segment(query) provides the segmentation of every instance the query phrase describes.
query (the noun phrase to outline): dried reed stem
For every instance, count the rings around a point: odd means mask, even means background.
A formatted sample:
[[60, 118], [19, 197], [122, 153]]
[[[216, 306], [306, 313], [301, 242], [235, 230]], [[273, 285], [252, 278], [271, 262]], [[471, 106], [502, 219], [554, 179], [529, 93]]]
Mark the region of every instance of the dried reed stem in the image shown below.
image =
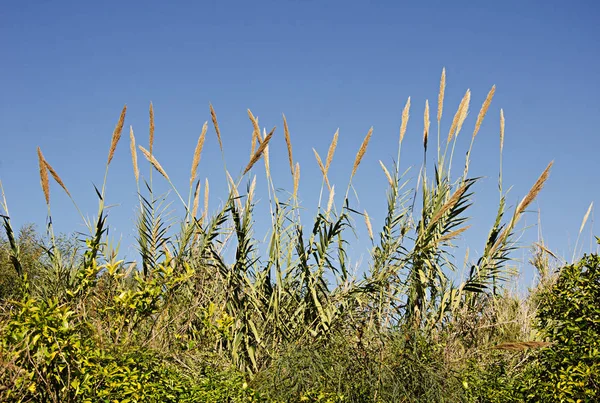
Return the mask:
[[293, 197], [296, 198], [299, 186], [300, 174], [300, 164], [297, 162], [295, 166], [294, 174], [293, 179]]
[[429, 224], [429, 229], [438, 221], [451, 209], [456, 205], [468, 187], [464, 184], [459, 188], [455, 192], [446, 203], [445, 203], [431, 220]]
[[199, 204], [200, 185], [200, 181], [198, 180], [195, 187], [194, 194], [193, 204], [192, 213], [192, 218], [195, 218], [196, 216]]
[[468, 103], [470, 99], [470, 90], [467, 90], [460, 103], [456, 113], [455, 113], [448, 136], [447, 143], [451, 142], [456, 132], [457, 136], [459, 129], [459, 125], [462, 126], [462, 122], [464, 122], [468, 108]]
[[197, 168], [199, 164], [207, 130], [207, 122], [205, 122], [202, 128], [202, 130], [197, 142], [197, 144], [194, 153], [192, 165], [191, 169], [190, 186], [191, 187], [196, 178]]
[[68, 190], [63, 182], [59, 176], [49, 163], [45, 160], [44, 161], [46, 167], [54, 179], [63, 189], [67, 194], [70, 198], [71, 196]]
[[335, 133], [329, 148], [325, 165], [325, 174], [327, 174], [329, 170], [332, 161], [337, 145], [339, 133], [339, 128]]
[[411, 101], [411, 99], [409, 96], [408, 99], [403, 110], [402, 115], [400, 132], [400, 136], [399, 140], [401, 144], [402, 142], [406, 132], [408, 120], [409, 120], [409, 113]]
[[548, 178], [550, 169], [553, 165], [553, 161], [548, 164], [548, 165], [528, 193], [522, 200], [517, 207], [510, 223], [502, 232], [493, 246], [491, 251], [495, 251], [506, 239], [515, 226], [522, 214], [535, 199], [539, 194]]
[[438, 98], [438, 106], [437, 117], [438, 125], [441, 120], [443, 108], [443, 104], [445, 91], [446, 81], [446, 75], [445, 68], [443, 68], [440, 82], [440, 86]]
[[141, 150], [145, 157], [161, 175], [163, 175], [167, 181], [171, 181], [170, 180], [167, 174], [158, 161], [150, 152], [140, 145], [140, 146], [137, 147]]
[[467, 117], [469, 108], [471, 94], [469, 89], [465, 95], [465, 96], [461, 102], [460, 109], [460, 115], [454, 136], [457, 137], [461, 130], [463, 124]]
[[137, 159], [137, 155], [135, 138], [132, 126], [130, 126], [130, 148], [132, 160], [132, 162], [136, 184], [139, 180], [139, 172]]
[[500, 112], [500, 151], [502, 154], [504, 142], [505, 128], [505, 119], [503, 109], [501, 109]]
[[[267, 177], [268, 178], [272, 177], [271, 176], [270, 166], [269, 149], [269, 145], [267, 145], [264, 150], [263, 157], [264, 155], [265, 169]], [[265, 139], [267, 135], [266, 133], [266, 129], [263, 129], [264, 131], [262, 139], [259, 135], [258, 140], [262, 143], [264, 137]]]
[[285, 115], [283, 115], [284, 132], [287, 149], [289, 164], [292, 176], [294, 174], [293, 157], [292, 152], [292, 148], [291, 139], [287, 122]]
[[368, 232], [370, 239], [373, 240], [374, 238], [373, 231], [370, 219], [368, 214], [366, 210], [365, 209], [364, 214], [365, 222]]
[[351, 175], [351, 178], [355, 175], [356, 171], [366, 152], [371, 136], [373, 131], [373, 127], [371, 127], [368, 132], [364, 139], [358, 152], [355, 158]]
[[394, 183], [391, 176], [389, 172], [381, 160], [379, 162], [382, 168], [390, 186], [393, 186]]
[[463, 233], [471, 227], [470, 225], [464, 227], [457, 230], [451, 232], [439, 238], [438, 243], [439, 243], [450, 240], [457, 237]]
[[322, 172], [323, 177], [328, 187], [328, 189], [331, 189], [331, 187], [328, 180], [327, 175], [326, 169], [323, 163], [321, 158], [316, 150], [313, 147], [313, 151], [318, 164], [321, 172]]
[[122, 110], [119, 120], [113, 132], [111, 143], [108, 156], [107, 165], [108, 166], [113, 158], [117, 145], [120, 139], [124, 123], [127, 108], [126, 104]]
[[45, 160], [39, 146], [37, 149], [39, 168], [40, 180], [45, 199], [47, 205], [49, 205], [50, 199], [50, 194], [47, 167], [45, 163]]
[[204, 200], [202, 219], [202, 222], [205, 222], [207, 218], [208, 213], [209, 199], [209, 183], [208, 178], [205, 178]]
[[213, 104], [209, 104], [212, 121], [213, 123], [219, 144], [221, 152], [223, 152], [223, 148], [220, 130], [219, 127], [216, 114], [212, 105]]
[[154, 135], [155, 130], [154, 115], [153, 104], [151, 101], [149, 108], [149, 151], [151, 155], [153, 153]]
[[424, 127], [423, 140], [424, 148], [427, 149], [428, 136], [429, 132], [430, 124], [430, 117], [429, 104], [427, 99], [426, 101], [424, 115]]
[[243, 173], [243, 175], [245, 175], [261, 157], [271, 138], [275, 130], [275, 128], [273, 128], [270, 133], [266, 136], [264, 140], [260, 145], [255, 153], [252, 157], [245, 169]]
[[258, 120], [252, 113], [250, 109], [248, 109], [247, 112], [250, 119], [252, 123], [253, 127], [252, 139], [251, 144], [251, 152], [250, 156], [252, 157], [253, 156], [256, 149], [256, 144], [258, 140], [259, 145], [262, 141], [260, 137], [260, 130]]
[[336, 185], [332, 186], [330, 190], [328, 202], [327, 207], [327, 211], [326, 209], [327, 214], [329, 214], [332, 208], [334, 199], [335, 191], [335, 186]]
[[475, 138], [479, 131], [484, 118], [487, 113], [495, 92], [495, 86], [494, 84], [489, 92], [479, 112], [472, 137]]
[[254, 175], [253, 179], [250, 186], [248, 193], [248, 200], [251, 202], [253, 200], [255, 192], [256, 182], [256, 175]]

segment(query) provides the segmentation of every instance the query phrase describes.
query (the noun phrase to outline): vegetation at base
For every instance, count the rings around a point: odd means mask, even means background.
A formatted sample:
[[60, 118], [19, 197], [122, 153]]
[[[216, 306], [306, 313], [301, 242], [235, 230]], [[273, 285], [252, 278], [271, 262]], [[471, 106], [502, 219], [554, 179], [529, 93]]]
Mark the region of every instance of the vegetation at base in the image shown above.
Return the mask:
[[[425, 105], [423, 138], [424, 158], [416, 183], [411, 183], [401, 171], [401, 148], [409, 119], [410, 97], [403, 112], [396, 161], [390, 166], [380, 162], [388, 183], [386, 214], [382, 228], [374, 228], [366, 211], [360, 211], [352, 181], [366, 153], [373, 131], [369, 131], [359, 147], [345, 193], [340, 197], [328, 176], [338, 141], [337, 131], [324, 159], [314, 150], [321, 173], [321, 198], [312, 221], [304, 225], [300, 211], [300, 165], [292, 157], [292, 132], [283, 120], [293, 191], [285, 192], [275, 185], [270, 168], [269, 143], [276, 130], [261, 132], [257, 118], [248, 110], [252, 127], [251, 158], [235, 180], [223, 164], [230, 192], [223, 204], [209, 211], [209, 184], [196, 176], [209, 124], [204, 124], [194, 153], [187, 197], [178, 191], [154, 153], [154, 110], [150, 108], [149, 147], [137, 146], [132, 128], [128, 137], [139, 199], [135, 233], [139, 259], [125, 262], [107, 233], [106, 178], [124, 127], [126, 108], [122, 111], [111, 140], [103, 184], [97, 189], [98, 213], [91, 221], [84, 218], [88, 233], [75, 237], [55, 236], [51, 216], [50, 178], [63, 189], [80, 212], [65, 183], [38, 149], [41, 185], [49, 216], [46, 234], [40, 236], [32, 225], [14, 232], [7, 201], [2, 190], [0, 253], [0, 401], [15, 402], [435, 402], [598, 401], [600, 361], [600, 258], [592, 254], [552, 272], [554, 255], [540, 242], [532, 251], [532, 264], [539, 270], [540, 282], [526, 297], [509, 292], [514, 273], [508, 264], [517, 246], [519, 220], [543, 188], [549, 175], [550, 163], [514, 209], [509, 211], [500, 165], [498, 203], [480, 256], [465, 256], [465, 276], [455, 281], [456, 241], [466, 230], [479, 179], [469, 174], [472, 147], [496, 90], [493, 86], [479, 112], [464, 164], [453, 166], [456, 141], [466, 119], [471, 95], [466, 91], [447, 135], [441, 132], [446, 73], [442, 74], [438, 99], [437, 142], [432, 158], [429, 104]], [[359, 224], [372, 246], [370, 259], [362, 277], [355, 276], [347, 250]], [[255, 216], [258, 161], [263, 160], [269, 217]], [[153, 182], [165, 180], [185, 214], [177, 220], [169, 213], [170, 196], [156, 194]], [[255, 220], [270, 221], [266, 242], [255, 233]], [[147, 180], [140, 175], [137, 148], [151, 165]], [[223, 153], [216, 111], [210, 106], [211, 119]], [[500, 157], [503, 151], [504, 117], [500, 114]]]

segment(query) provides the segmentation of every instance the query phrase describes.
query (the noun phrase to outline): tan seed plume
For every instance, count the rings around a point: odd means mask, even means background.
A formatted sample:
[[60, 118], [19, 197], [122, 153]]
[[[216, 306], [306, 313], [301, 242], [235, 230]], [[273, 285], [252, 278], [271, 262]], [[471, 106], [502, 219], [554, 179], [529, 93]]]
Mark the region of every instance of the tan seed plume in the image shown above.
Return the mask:
[[275, 128], [273, 128], [271, 132], [266, 136], [264, 140], [260, 145], [255, 153], [252, 157], [245, 169], [243, 173], [244, 176], [260, 158], [261, 157], [271, 138], [275, 130]]
[[430, 228], [434, 226], [445, 214], [457, 204], [460, 199], [467, 189], [466, 184], [464, 184], [459, 188], [455, 192], [446, 203], [445, 203], [431, 220], [428, 226]]
[[484, 118], [487, 113], [494, 95], [496, 86], [494, 85], [489, 92], [479, 112], [476, 123], [472, 138], [475, 138], [479, 131]]
[[313, 151], [318, 164], [321, 171], [324, 179], [328, 187], [328, 189], [331, 189], [331, 187], [328, 180], [327, 175], [326, 169], [324, 165], [323, 164], [322, 160], [317, 151], [313, 148]]
[[202, 222], [205, 222], [207, 218], [208, 213], [209, 201], [209, 183], [208, 178], [205, 178], [204, 198], [204, 202], [202, 218]]
[[370, 239], [372, 240], [374, 239], [372, 226], [371, 223], [370, 218], [366, 210], [365, 209], [364, 214], [365, 222], [368, 232]]
[[63, 189], [67, 194], [69, 197], [71, 196], [68, 190], [63, 182], [59, 176], [50, 164], [45, 160], [44, 161], [46, 167], [54, 179]]
[[253, 200], [255, 192], [256, 182], [256, 175], [254, 175], [253, 179], [250, 186], [248, 193], [248, 198], [250, 202]]
[[440, 86], [438, 98], [438, 106], [437, 117], [438, 125], [441, 120], [443, 108], [443, 104], [445, 91], [446, 81], [446, 75], [445, 68], [443, 68], [440, 82]]
[[154, 115], [153, 104], [151, 101], [149, 108], [149, 151], [151, 155], [153, 153], [154, 135], [155, 130]]
[[455, 114], [451, 126], [448, 136], [447, 142], [450, 143], [455, 135], [455, 132], [457, 136], [460, 129], [458, 129], [459, 125], [462, 126], [462, 122], [464, 122], [468, 108], [468, 102], [470, 99], [470, 90], [467, 90], [460, 103], [456, 113]]
[[329, 196], [327, 207], [327, 214], [329, 214], [333, 206], [335, 191], [335, 186], [336, 185], [332, 186], [330, 191]]
[[391, 176], [389, 172], [382, 161], [380, 160], [379, 162], [382, 168], [390, 186], [393, 186], [394, 183]]
[[200, 185], [200, 181], [198, 180], [195, 187], [194, 194], [193, 204], [192, 213], [192, 218], [196, 217], [199, 204]]
[[426, 101], [424, 115], [424, 129], [423, 140], [424, 148], [427, 149], [428, 136], [430, 125], [430, 117], [429, 104], [427, 99]]
[[162, 167], [158, 161], [150, 152], [140, 145], [140, 146], [137, 147], [141, 150], [145, 157], [161, 175], [163, 175], [167, 181], [171, 181], [170, 180], [166, 172]]
[[127, 108], [126, 104], [122, 110], [119, 120], [113, 132], [111, 143], [108, 156], [107, 165], [109, 165], [113, 157], [118, 143], [120, 139], [124, 123]]
[[247, 112], [253, 126], [252, 138], [251, 143], [251, 152], [250, 156], [251, 158], [254, 154], [256, 149], [256, 144], [258, 140], [259, 143], [263, 141], [260, 137], [260, 130], [258, 122], [258, 120], [252, 113], [250, 109], [248, 109]]
[[39, 168], [41, 186], [44, 194], [45, 200], [47, 205], [49, 205], [50, 199], [50, 195], [48, 175], [47, 169], [43, 155], [39, 146], [37, 149]]
[[498, 237], [498, 238], [492, 249], [494, 252], [504, 242], [520, 218], [521, 215], [540, 193], [549, 176], [549, 172], [553, 164], [552, 160], [548, 165], [528, 193], [522, 200], [517, 207], [510, 223], [502, 232]]
[[[364, 139], [358, 152], [355, 158], [351, 175], [351, 178], [355, 175], [356, 171], [366, 152], [371, 136], [373, 131], [373, 127], [371, 127], [368, 132]], [[404, 121], [403, 119], [403, 123], [404, 125]]]
[[283, 115], [284, 132], [286, 145], [287, 147], [288, 157], [291, 174], [294, 175], [294, 168], [293, 161], [292, 148], [291, 139], [287, 122], [285, 115]]
[[455, 137], [457, 137], [458, 136], [465, 121], [467, 117], [469, 108], [471, 94], [470, 90], [468, 90], [460, 106], [460, 116], [458, 122], [457, 129], [456, 127]]
[[207, 130], [207, 122], [205, 122], [202, 128], [202, 130], [197, 142], [197, 144], [194, 153], [191, 170], [190, 183], [190, 187], [191, 187], [196, 178], [197, 170], [199, 164]]
[[457, 237], [466, 231], [472, 226], [469, 225], [464, 227], [457, 230], [451, 232], [439, 238], [438, 243], [444, 242], [453, 239]]
[[223, 151], [223, 147], [221, 137], [221, 135], [218, 123], [216, 114], [212, 105], [213, 104], [209, 104], [211, 114], [211, 118], [213, 123], [219, 144], [219, 146], [222, 153]]
[[580, 227], [579, 234], [581, 234], [589, 217], [593, 207], [593, 201], [589, 206], [589, 207], [582, 221], [582, 223]]
[[[269, 150], [269, 145], [266, 145], [264, 151], [264, 157], [265, 167], [267, 178], [271, 177], [270, 167]], [[264, 130], [263, 136], [261, 139], [259, 136], [259, 139], [262, 143], [262, 138], [267, 138], [266, 130]]]
[[300, 176], [300, 164], [297, 162], [295, 166], [293, 181], [293, 197], [296, 198], [298, 192]]
[[229, 182], [231, 190], [232, 193], [236, 204], [237, 204], [239, 212], [241, 213], [243, 209], [240, 197], [239, 192], [235, 183], [228, 171], [226, 171], [227, 178]]
[[402, 115], [400, 133], [400, 140], [399, 138], [400, 143], [402, 142], [406, 132], [407, 128], [407, 124], [409, 119], [409, 115], [411, 99], [409, 96], [408, 99], [403, 110]]
[[325, 165], [325, 173], [327, 174], [329, 170], [332, 161], [337, 145], [339, 133], [339, 129], [337, 129], [335, 133], [329, 148]]
[[501, 109], [500, 112], [500, 151], [502, 154], [504, 142], [505, 126], [505, 121], [503, 109]]
[[132, 126], [130, 126], [130, 149], [132, 160], [133, 169], [136, 182], [140, 181], [139, 180], [139, 172], [137, 159], [137, 155], [135, 138]]

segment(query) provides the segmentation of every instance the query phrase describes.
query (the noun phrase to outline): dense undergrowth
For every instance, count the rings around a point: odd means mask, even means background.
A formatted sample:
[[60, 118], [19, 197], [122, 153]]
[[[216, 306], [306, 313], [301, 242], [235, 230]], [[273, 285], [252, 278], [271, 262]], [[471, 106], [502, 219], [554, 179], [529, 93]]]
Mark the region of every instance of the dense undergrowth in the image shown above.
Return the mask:
[[[367, 149], [372, 131], [367, 134], [357, 154], [345, 195], [340, 199], [328, 177], [338, 138], [336, 133], [324, 161], [315, 153], [322, 175], [321, 189], [327, 200], [308, 225], [302, 223], [298, 193], [300, 165], [293, 160], [291, 137], [284, 117], [284, 130], [294, 187], [288, 194], [277, 189], [270, 174], [269, 143], [274, 131], [261, 133], [258, 120], [248, 111], [252, 126], [252, 158], [237, 180], [226, 171], [230, 191], [226, 202], [210, 215], [207, 207], [208, 181], [204, 186], [204, 204], [196, 171], [208, 129], [205, 123], [193, 157], [188, 200], [184, 200], [153, 153], [154, 125], [151, 107], [149, 148], [138, 147], [152, 166], [148, 182], [140, 176], [135, 136], [130, 132], [131, 153], [139, 197], [137, 228], [138, 261], [124, 262], [108, 237], [105, 200], [106, 178], [98, 191], [99, 210], [83, 239], [55, 236], [50, 219], [46, 236], [39, 236], [31, 226], [14, 233], [3, 193], [3, 233], [0, 244], [0, 400], [10, 402], [289, 402], [298, 401], [347, 402], [432, 402], [597, 401], [600, 364], [600, 259], [594, 254], [554, 272], [549, 259], [556, 258], [541, 243], [534, 246], [532, 261], [541, 279], [525, 298], [510, 292], [511, 271], [506, 267], [516, 246], [517, 222], [544, 186], [551, 163], [512, 212], [507, 211], [501, 171], [499, 177], [499, 200], [482, 255], [469, 259], [465, 277], [453, 282], [455, 240], [466, 230], [476, 177], [469, 176], [470, 147], [457, 178], [451, 176], [454, 148], [469, 108], [470, 92], [465, 93], [445, 141], [440, 130], [445, 84], [443, 73], [438, 102], [435, 166], [426, 164], [430, 135], [429, 105], [424, 109], [424, 160], [416, 184], [410, 185], [400, 170], [401, 147], [409, 116], [410, 98], [402, 115], [397, 161], [391, 167], [381, 164], [388, 182], [387, 213], [383, 227], [376, 234], [366, 211], [358, 212], [351, 194], [352, 180]], [[357, 222], [363, 222], [373, 244], [370, 262], [361, 278], [351, 275], [347, 240]], [[256, 175], [258, 160], [264, 160], [271, 225], [265, 245], [254, 234]], [[152, 182], [165, 179], [186, 213], [175, 226], [163, 207], [167, 197], [155, 194]], [[38, 148], [41, 183], [50, 218], [50, 175], [70, 197], [67, 187]], [[106, 167], [107, 173], [124, 128], [125, 108], [112, 136]], [[477, 116], [471, 147], [495, 92], [493, 87]], [[211, 118], [222, 150], [221, 135], [215, 113], [211, 106]], [[235, 250], [233, 262], [224, 258], [226, 248]], [[500, 155], [504, 136], [504, 119], [501, 113]]]

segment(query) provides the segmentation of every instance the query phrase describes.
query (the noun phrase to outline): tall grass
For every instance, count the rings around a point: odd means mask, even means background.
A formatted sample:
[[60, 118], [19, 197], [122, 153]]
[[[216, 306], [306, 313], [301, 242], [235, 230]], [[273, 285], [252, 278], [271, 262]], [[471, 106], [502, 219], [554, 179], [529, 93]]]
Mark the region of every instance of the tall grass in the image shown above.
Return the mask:
[[[455, 388], [450, 373], [440, 376], [446, 365], [436, 357], [427, 363], [419, 363], [419, 351], [434, 357], [438, 351], [422, 340], [446, 340], [455, 353], [446, 352], [449, 360], [457, 358], [456, 352], [471, 346], [464, 341], [469, 332], [489, 326], [500, 330], [519, 315], [501, 319], [498, 304], [508, 304], [503, 285], [509, 274], [507, 265], [516, 246], [517, 223], [547, 182], [551, 162], [511, 213], [508, 208], [499, 166], [499, 199], [482, 254], [469, 261], [466, 277], [453, 282], [455, 240], [469, 230], [469, 215], [478, 178], [470, 175], [470, 160], [473, 143], [491, 106], [496, 87], [492, 87], [480, 108], [465, 161], [456, 161], [455, 148], [469, 111], [471, 94], [468, 90], [459, 104], [447, 136], [441, 137], [446, 79], [445, 69], [441, 77], [436, 119], [438, 124], [433, 165], [426, 154], [431, 147], [429, 101], [423, 116], [423, 160], [416, 184], [410, 183], [401, 169], [402, 149], [412, 106], [409, 98], [402, 113], [397, 158], [392, 168], [379, 160], [388, 184], [386, 213], [382, 228], [374, 227], [367, 212], [359, 212], [350, 194], [356, 172], [365, 161], [370, 140], [375, 134], [372, 127], [358, 145], [345, 193], [338, 194], [328, 175], [338, 142], [347, 141], [338, 131], [334, 134], [324, 162], [315, 149], [314, 153], [322, 175], [321, 196], [327, 191], [326, 208], [321, 208], [321, 197], [312, 221], [304, 225], [299, 212], [300, 163], [293, 157], [293, 130], [283, 115], [283, 129], [294, 190], [287, 195], [277, 191], [269, 167], [270, 140], [278, 133], [274, 127], [267, 135], [251, 112], [247, 111], [253, 128], [251, 156], [236, 179], [222, 160], [230, 191], [224, 203], [211, 213], [208, 209], [209, 179], [202, 185], [197, 170], [208, 129], [205, 122], [192, 157], [187, 199], [182, 196], [157, 156], [154, 141], [154, 110], [150, 105], [150, 130], [147, 148], [139, 144], [130, 128], [130, 151], [139, 199], [136, 242], [141, 264], [119, 260], [118, 249], [108, 241], [105, 199], [107, 173], [121, 138], [127, 108], [123, 108], [110, 143], [103, 184], [98, 192], [98, 215], [89, 223], [82, 260], [66, 268], [55, 241], [48, 251], [61, 287], [56, 294], [61, 302], [75, 308], [76, 316], [92, 326], [101, 344], [133, 345], [182, 356], [222, 361], [237, 368], [270, 394], [280, 381], [289, 393], [303, 393], [319, 387], [340, 391], [355, 400], [391, 401], [395, 399], [443, 399], [443, 388]], [[350, 233], [363, 221], [373, 245], [362, 279], [351, 274], [347, 249]], [[255, 229], [256, 188], [256, 180], [265, 180], [271, 217], [264, 252]], [[49, 174], [71, 197], [66, 186], [38, 148], [41, 184], [51, 223]], [[168, 215], [168, 200], [154, 192], [153, 180], [166, 180], [186, 214], [178, 219]], [[19, 277], [25, 277], [5, 199], [2, 219], [9, 240], [11, 261]], [[138, 149], [160, 176], [144, 180], [138, 165]], [[224, 147], [215, 109], [210, 105], [211, 120], [223, 157]], [[476, 343], [494, 343], [504, 338], [481, 331]], [[367, 376], [363, 385], [343, 374], [352, 367], [356, 376]], [[517, 328], [506, 332], [521, 338], [529, 329]], [[503, 151], [504, 117], [501, 110], [500, 155]], [[236, 252], [232, 264], [223, 255], [228, 247]], [[264, 179], [256, 179], [261, 158], [265, 165]], [[351, 355], [334, 358], [341, 351], [363, 355], [363, 361]], [[465, 165], [459, 175], [452, 175], [453, 163]], [[327, 380], [316, 381], [324, 373], [331, 375]]]

